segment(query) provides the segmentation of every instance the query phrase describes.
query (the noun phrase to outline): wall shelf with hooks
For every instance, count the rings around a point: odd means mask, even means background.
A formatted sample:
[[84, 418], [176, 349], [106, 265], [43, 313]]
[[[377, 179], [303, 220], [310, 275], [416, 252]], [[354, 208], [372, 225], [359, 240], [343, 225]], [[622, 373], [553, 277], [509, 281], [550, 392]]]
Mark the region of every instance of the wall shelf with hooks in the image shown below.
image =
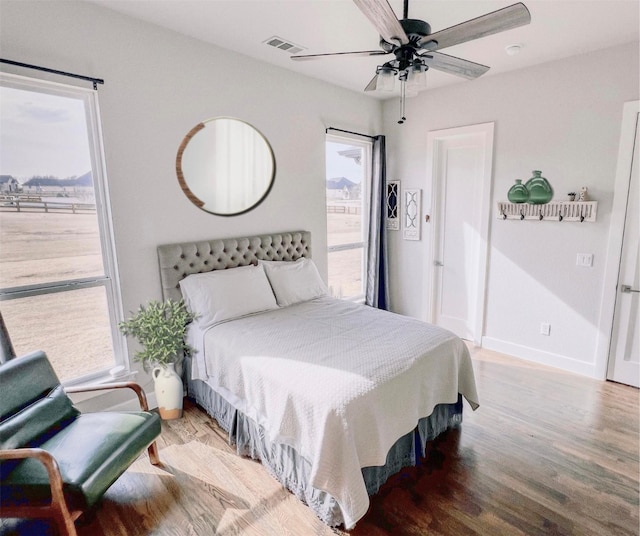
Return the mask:
[[498, 214], [498, 219], [502, 219], [564, 221], [595, 222], [597, 213], [597, 201], [572, 201], [552, 202], [545, 204], [537, 204], [501, 202], [497, 202]]

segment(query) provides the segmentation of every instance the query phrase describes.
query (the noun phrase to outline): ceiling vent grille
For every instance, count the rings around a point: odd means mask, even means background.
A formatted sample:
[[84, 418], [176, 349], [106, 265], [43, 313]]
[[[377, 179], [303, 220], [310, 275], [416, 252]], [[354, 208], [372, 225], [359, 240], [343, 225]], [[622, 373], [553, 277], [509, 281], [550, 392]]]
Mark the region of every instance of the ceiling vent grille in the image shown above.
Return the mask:
[[304, 47], [300, 46], [293, 43], [277, 36], [274, 36], [264, 41], [264, 43], [275, 48], [288, 52], [290, 54], [296, 54], [306, 49]]

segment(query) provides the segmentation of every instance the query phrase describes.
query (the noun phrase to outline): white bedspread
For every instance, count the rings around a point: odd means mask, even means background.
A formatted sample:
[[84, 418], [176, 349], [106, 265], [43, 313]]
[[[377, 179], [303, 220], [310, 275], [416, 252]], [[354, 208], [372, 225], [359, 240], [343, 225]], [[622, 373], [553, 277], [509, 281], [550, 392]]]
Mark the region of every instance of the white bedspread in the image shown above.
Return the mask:
[[471, 361], [465, 344], [452, 333], [414, 319], [332, 298], [319, 298], [291, 306], [222, 323], [209, 328], [201, 340], [193, 333], [190, 342], [206, 350], [195, 355], [194, 377], [205, 380], [231, 403], [266, 429], [271, 441], [291, 445], [312, 464], [311, 485], [332, 495], [341, 507], [347, 529], [352, 528], [368, 509], [369, 501], [361, 471], [361, 467], [385, 465], [387, 451], [398, 438], [412, 430], [420, 418], [430, 415], [437, 404], [456, 402], [460, 392], [474, 409], [479, 405]]

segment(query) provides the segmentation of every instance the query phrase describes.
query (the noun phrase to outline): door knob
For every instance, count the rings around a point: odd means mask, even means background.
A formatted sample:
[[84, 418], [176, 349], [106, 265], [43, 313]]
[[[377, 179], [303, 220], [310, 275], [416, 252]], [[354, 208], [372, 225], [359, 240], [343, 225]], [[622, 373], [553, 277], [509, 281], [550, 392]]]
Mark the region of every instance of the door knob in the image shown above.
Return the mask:
[[636, 289], [634, 289], [629, 285], [622, 285], [621, 288], [621, 292], [624, 293], [636, 293], [640, 292], [640, 290]]

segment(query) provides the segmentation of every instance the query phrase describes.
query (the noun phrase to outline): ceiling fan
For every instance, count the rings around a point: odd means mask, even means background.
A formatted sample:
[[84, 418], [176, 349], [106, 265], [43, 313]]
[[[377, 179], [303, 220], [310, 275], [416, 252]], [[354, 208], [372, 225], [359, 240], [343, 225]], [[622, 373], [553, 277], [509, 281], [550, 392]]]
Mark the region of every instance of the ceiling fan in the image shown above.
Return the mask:
[[366, 87], [364, 91], [379, 90], [393, 91], [396, 75], [401, 84], [401, 112], [402, 118], [398, 123], [404, 123], [404, 98], [426, 87], [426, 71], [430, 68], [470, 79], [477, 78], [489, 70], [487, 66], [438, 52], [438, 50], [528, 24], [531, 20], [530, 12], [522, 2], [515, 4], [433, 33], [429, 24], [421, 20], [408, 18], [408, 0], [404, 0], [404, 17], [399, 21], [387, 0], [353, 0], [356, 5], [369, 20], [380, 34], [380, 50], [290, 56], [295, 61], [311, 60], [335, 56], [382, 56], [393, 54], [393, 59], [377, 67], [375, 75]]

